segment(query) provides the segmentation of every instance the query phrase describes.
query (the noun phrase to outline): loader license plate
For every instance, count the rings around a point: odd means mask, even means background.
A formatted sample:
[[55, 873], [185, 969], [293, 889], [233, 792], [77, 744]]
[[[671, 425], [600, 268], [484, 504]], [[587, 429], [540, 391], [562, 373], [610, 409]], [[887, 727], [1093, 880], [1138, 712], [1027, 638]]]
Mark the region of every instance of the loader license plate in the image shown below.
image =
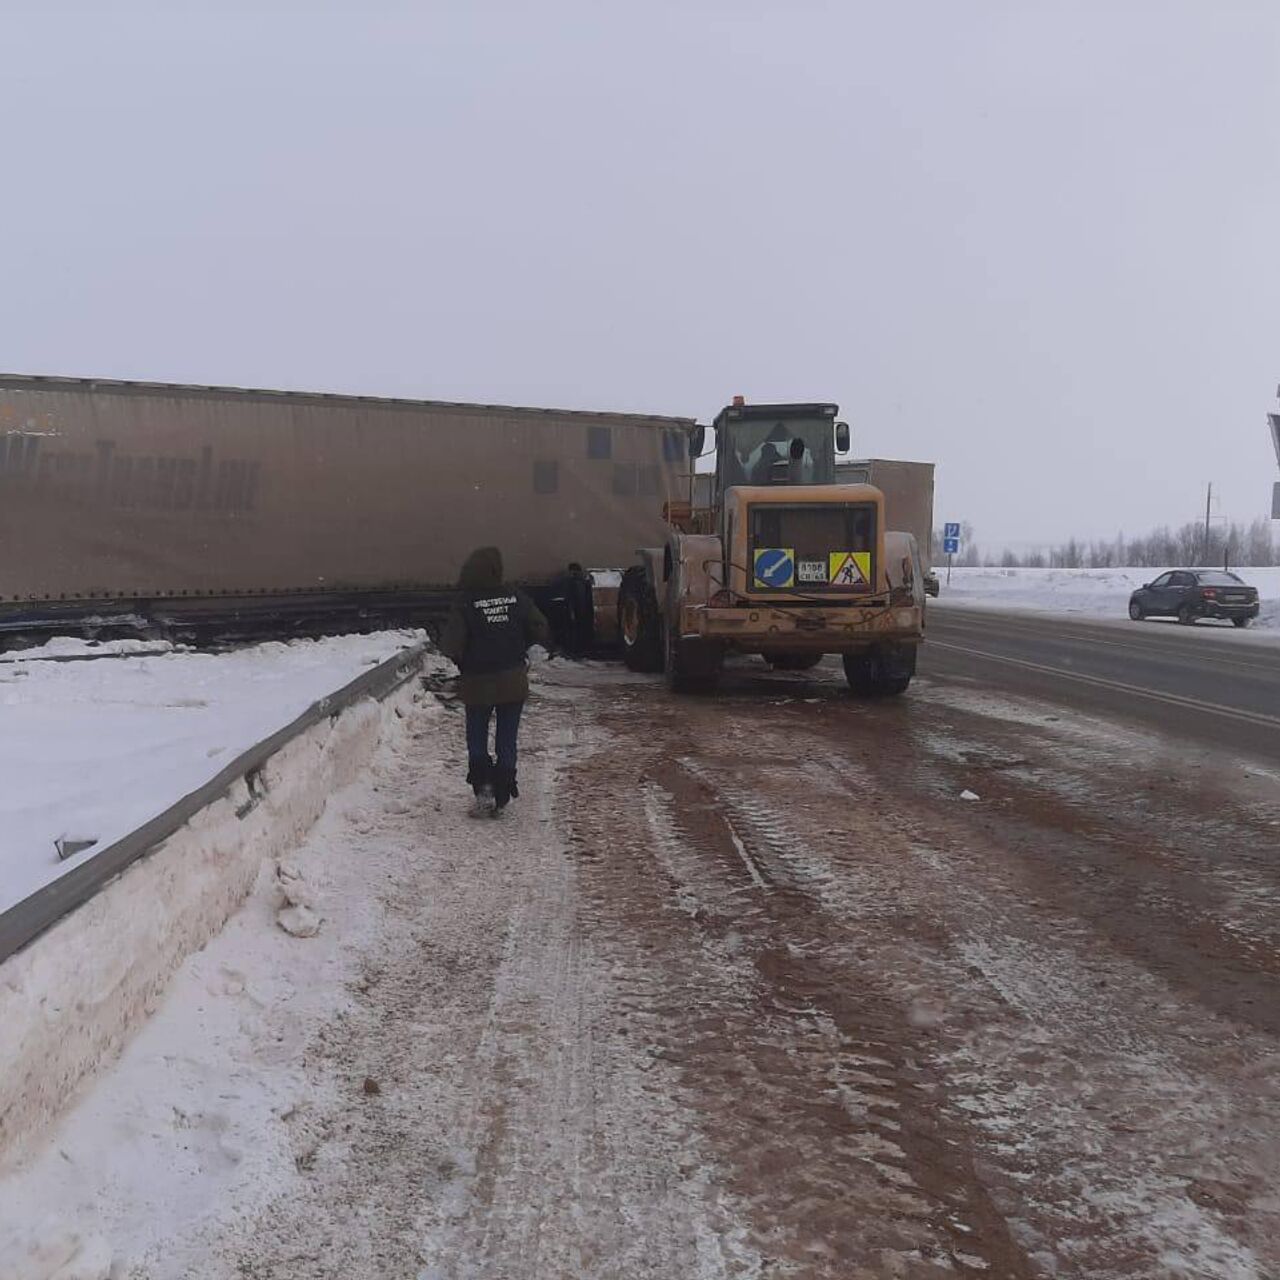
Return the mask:
[[821, 560], [799, 560], [797, 566], [797, 577], [800, 582], [827, 584], [828, 579], [828, 571], [827, 564]]

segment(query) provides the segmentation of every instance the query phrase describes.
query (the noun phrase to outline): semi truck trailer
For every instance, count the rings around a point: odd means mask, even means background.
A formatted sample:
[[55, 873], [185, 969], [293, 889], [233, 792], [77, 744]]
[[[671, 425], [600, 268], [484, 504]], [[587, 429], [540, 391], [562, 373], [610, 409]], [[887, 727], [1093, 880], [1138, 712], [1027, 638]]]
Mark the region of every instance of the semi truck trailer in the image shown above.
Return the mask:
[[690, 419], [655, 415], [576, 411], [170, 384], [0, 374], [0, 633], [32, 638], [63, 630], [99, 634], [160, 630], [179, 636], [304, 633], [428, 621], [446, 605], [464, 557], [479, 544], [500, 545], [510, 577], [562, 615], [569, 565], [627, 566], [638, 548], [664, 537], [663, 504], [688, 493]]

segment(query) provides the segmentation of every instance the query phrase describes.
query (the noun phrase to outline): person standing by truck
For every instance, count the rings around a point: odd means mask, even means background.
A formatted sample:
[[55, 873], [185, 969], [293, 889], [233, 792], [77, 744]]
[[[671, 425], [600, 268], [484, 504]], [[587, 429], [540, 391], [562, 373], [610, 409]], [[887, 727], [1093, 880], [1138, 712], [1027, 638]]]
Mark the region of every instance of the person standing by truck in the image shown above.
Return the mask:
[[[518, 797], [517, 771], [518, 731], [524, 704], [528, 697], [527, 652], [531, 644], [552, 645], [548, 622], [525, 593], [504, 583], [502, 555], [497, 547], [482, 547], [471, 553], [461, 569], [458, 584], [459, 593], [441, 635], [440, 650], [460, 668], [459, 690], [465, 708], [469, 782], [476, 798], [476, 812], [484, 812], [491, 797], [494, 816], [502, 812], [512, 798]], [[489, 725], [496, 718], [493, 757], [489, 751]]]

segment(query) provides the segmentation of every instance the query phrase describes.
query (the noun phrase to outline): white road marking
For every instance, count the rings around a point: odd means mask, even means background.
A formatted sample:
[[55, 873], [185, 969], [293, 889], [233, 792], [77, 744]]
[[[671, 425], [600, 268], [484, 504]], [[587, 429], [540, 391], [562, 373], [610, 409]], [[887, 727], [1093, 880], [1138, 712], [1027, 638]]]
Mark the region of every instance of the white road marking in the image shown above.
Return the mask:
[[[1051, 637], [1059, 642], [1077, 641], [1090, 647], [1099, 646], [1128, 650], [1148, 656], [1167, 656], [1194, 657], [1195, 662], [1210, 662], [1220, 666], [1261, 671], [1275, 675], [1280, 673], [1280, 664], [1244, 661], [1234, 657], [1230, 658], [1213, 653], [1180, 649], [1176, 642], [1160, 647], [1163, 641], [1148, 645], [1103, 639], [1083, 634], [1073, 635], [1065, 633]], [[1026, 625], [1009, 625], [1001, 614], [1000, 632], [1038, 639], [1045, 639], [1045, 628]], [[944, 625], [963, 630], [968, 628], [989, 636], [991, 629], [969, 618], [949, 618]], [[1184, 636], [1190, 633], [1180, 630], [1175, 635]], [[1051, 623], [1059, 620], [1045, 619]], [[1072, 618], [1063, 622], [1075, 622]], [[1090, 624], [1076, 624], [1083, 627]]]
[[1068, 671], [1061, 668], [934, 640], [929, 646], [991, 660], [1054, 676], [1190, 709], [1207, 712], [1258, 726], [1280, 729], [1280, 717], [1231, 708], [1182, 695], [1160, 692], [1119, 681]]

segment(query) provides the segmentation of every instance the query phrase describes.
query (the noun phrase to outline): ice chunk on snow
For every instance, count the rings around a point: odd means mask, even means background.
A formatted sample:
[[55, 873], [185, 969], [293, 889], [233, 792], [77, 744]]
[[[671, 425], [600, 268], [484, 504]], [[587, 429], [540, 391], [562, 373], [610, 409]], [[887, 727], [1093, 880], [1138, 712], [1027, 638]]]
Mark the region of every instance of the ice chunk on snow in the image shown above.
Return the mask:
[[277, 914], [277, 924], [292, 936], [306, 938], [315, 936], [320, 931], [321, 919], [311, 908], [302, 905], [283, 907]]
[[305, 881], [297, 867], [288, 862], [282, 861], [277, 864], [277, 886], [284, 907], [301, 907], [314, 911], [318, 905], [316, 897], [310, 885]]

